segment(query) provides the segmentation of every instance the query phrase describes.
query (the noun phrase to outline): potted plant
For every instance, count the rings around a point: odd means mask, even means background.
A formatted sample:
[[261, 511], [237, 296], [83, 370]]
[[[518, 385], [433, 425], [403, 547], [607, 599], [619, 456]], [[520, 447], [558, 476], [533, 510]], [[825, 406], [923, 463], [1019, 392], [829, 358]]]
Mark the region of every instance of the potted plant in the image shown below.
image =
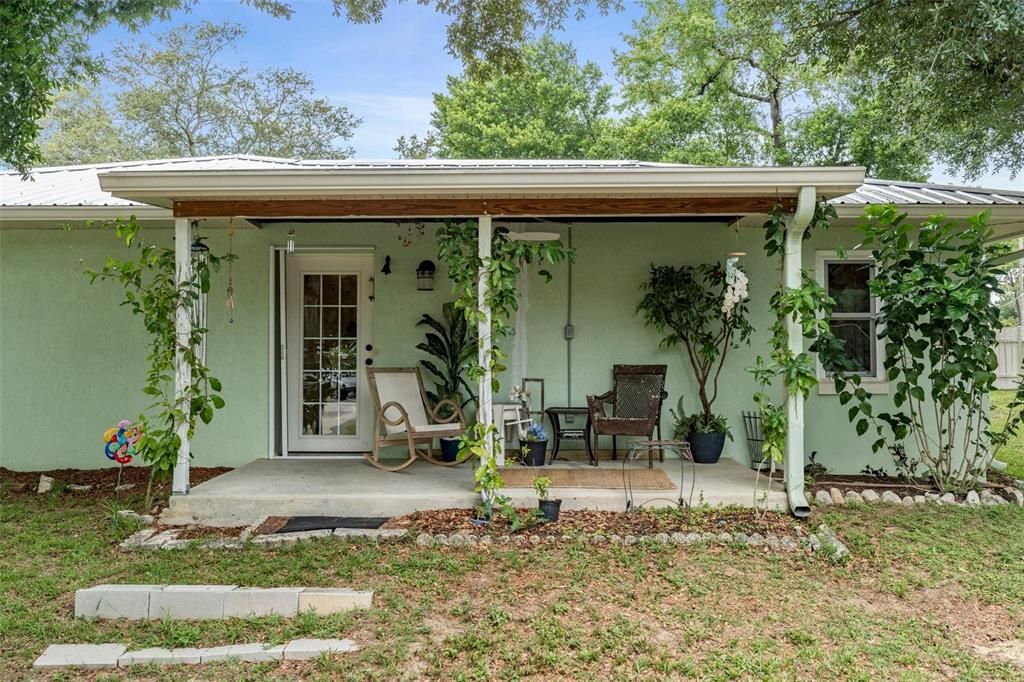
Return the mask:
[[[434, 390], [427, 390], [427, 396], [433, 405], [446, 398], [464, 409], [475, 397], [466, 378], [466, 374], [476, 351], [476, 341], [475, 334], [466, 321], [465, 316], [458, 311], [452, 303], [445, 303], [442, 309], [443, 320], [439, 321], [428, 314], [423, 314], [417, 326], [424, 325], [433, 330], [426, 333], [424, 341], [417, 344], [416, 348], [436, 358], [437, 362], [425, 359], [420, 361], [421, 366], [433, 377], [435, 383]], [[458, 438], [440, 438], [442, 459], [450, 462], [456, 460], [460, 445]]]
[[542, 466], [546, 464], [546, 453], [548, 441], [548, 436], [543, 426], [535, 423], [526, 429], [520, 443], [522, 451], [522, 463], [527, 466]]
[[560, 511], [561, 499], [549, 499], [549, 489], [552, 481], [548, 476], [541, 476], [533, 479], [533, 486], [538, 498], [538, 506], [541, 512], [547, 521], [553, 522], [558, 520]]
[[748, 343], [753, 329], [747, 318], [748, 278], [738, 264], [738, 258], [730, 257], [724, 266], [718, 263], [676, 267], [652, 265], [648, 281], [641, 286], [645, 293], [637, 309], [644, 317], [646, 324], [665, 334], [660, 343], [661, 348], [683, 347], [697, 383], [700, 411], [690, 414], [672, 412], [676, 420], [676, 437], [689, 442], [696, 463], [713, 463], [719, 460], [726, 436], [731, 437], [726, 418], [713, 412], [713, 405], [718, 396], [718, 382], [728, 351]]

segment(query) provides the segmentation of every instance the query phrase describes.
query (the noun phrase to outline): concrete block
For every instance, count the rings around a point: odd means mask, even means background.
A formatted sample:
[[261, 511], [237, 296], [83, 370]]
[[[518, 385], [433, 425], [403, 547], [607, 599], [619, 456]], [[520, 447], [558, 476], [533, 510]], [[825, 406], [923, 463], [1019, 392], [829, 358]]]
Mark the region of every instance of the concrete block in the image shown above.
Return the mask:
[[201, 663], [201, 649], [190, 648], [167, 649], [156, 647], [126, 653], [118, 659], [118, 667], [128, 667], [134, 665], [154, 664], [163, 665], [196, 664]]
[[151, 593], [150, 598], [149, 619], [165, 618], [190, 620], [217, 619], [223, 618], [224, 608], [224, 594], [234, 589], [236, 585], [168, 585], [161, 591]]
[[333, 531], [334, 537], [349, 538], [390, 539], [399, 538], [405, 536], [407, 532], [405, 529], [364, 529], [338, 528]]
[[116, 668], [120, 656], [127, 650], [123, 644], [56, 644], [48, 646], [41, 656], [33, 663], [33, 667], [39, 669], [51, 669], [63, 667], [77, 667], [87, 669], [101, 669]]
[[342, 640], [336, 639], [301, 639], [292, 641], [284, 646], [283, 655], [284, 660], [304, 660], [312, 658], [316, 658], [325, 653], [346, 653], [359, 651], [358, 647], [352, 640], [346, 639]]
[[150, 596], [152, 592], [161, 590], [164, 586], [154, 585], [99, 585], [86, 589], [77, 590], [75, 596], [75, 614], [76, 618], [95, 619], [114, 619], [123, 618], [131, 620], [143, 620], [149, 618], [150, 608]]
[[224, 594], [223, 618], [230, 618], [234, 617], [241, 618], [264, 616], [274, 614], [288, 618], [294, 617], [298, 611], [298, 596], [304, 588], [298, 587], [279, 587], [277, 588], [240, 588]]
[[202, 662], [205, 663], [230, 660], [235, 660], [247, 662], [262, 662], [278, 660], [282, 659], [285, 646], [269, 647], [264, 644], [257, 643], [255, 644], [238, 644], [209, 648], [200, 650]]
[[306, 588], [298, 595], [298, 608], [300, 612], [310, 610], [320, 615], [326, 615], [347, 610], [367, 608], [371, 607], [373, 591], [357, 591], [346, 588]]

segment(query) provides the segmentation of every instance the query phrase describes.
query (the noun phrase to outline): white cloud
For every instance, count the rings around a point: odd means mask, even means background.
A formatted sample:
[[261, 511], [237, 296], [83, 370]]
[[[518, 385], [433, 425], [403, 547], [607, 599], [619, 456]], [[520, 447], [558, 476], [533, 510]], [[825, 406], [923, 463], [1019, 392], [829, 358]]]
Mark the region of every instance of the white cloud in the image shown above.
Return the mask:
[[399, 136], [427, 132], [433, 107], [433, 98], [428, 96], [395, 95], [353, 92], [331, 95], [331, 100], [347, 107], [351, 113], [362, 119], [362, 124], [357, 128], [352, 142], [358, 158], [392, 158], [396, 156], [393, 150], [395, 142]]

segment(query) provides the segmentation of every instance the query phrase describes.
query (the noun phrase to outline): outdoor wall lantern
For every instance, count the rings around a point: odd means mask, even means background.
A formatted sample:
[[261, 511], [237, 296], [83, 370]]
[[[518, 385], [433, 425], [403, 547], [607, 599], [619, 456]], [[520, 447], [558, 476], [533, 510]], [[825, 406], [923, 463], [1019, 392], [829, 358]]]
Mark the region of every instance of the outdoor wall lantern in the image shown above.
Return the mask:
[[436, 268], [434, 263], [429, 260], [423, 260], [416, 269], [417, 285], [417, 290], [422, 291], [433, 291]]

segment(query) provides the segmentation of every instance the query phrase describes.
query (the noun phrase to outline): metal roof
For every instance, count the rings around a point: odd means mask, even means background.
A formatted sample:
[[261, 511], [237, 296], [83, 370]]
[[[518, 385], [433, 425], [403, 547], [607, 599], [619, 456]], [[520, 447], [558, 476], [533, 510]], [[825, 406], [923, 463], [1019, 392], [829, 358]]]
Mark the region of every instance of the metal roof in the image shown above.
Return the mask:
[[[195, 171], [246, 171], [300, 169], [308, 171], [320, 169], [339, 170], [487, 170], [562, 169], [577, 170], [598, 169], [627, 171], [632, 168], [694, 168], [686, 165], [633, 161], [588, 160], [296, 160], [248, 155], [231, 155], [38, 168], [33, 170], [28, 181], [15, 171], [0, 172], [0, 207], [100, 207], [139, 206], [139, 203], [115, 197], [99, 188], [99, 174], [110, 172]], [[1005, 190], [868, 179], [855, 192], [831, 199], [830, 203], [849, 206], [888, 203], [903, 205], [968, 206], [1024, 205], [1024, 190]]]
[[935, 184], [894, 181], [866, 178], [864, 184], [855, 192], [829, 200], [831, 204], [844, 205], [860, 205], [893, 203], [899, 205], [983, 206], [1004, 205], [1024, 205], [1024, 188], [1017, 190], [1008, 190]]

